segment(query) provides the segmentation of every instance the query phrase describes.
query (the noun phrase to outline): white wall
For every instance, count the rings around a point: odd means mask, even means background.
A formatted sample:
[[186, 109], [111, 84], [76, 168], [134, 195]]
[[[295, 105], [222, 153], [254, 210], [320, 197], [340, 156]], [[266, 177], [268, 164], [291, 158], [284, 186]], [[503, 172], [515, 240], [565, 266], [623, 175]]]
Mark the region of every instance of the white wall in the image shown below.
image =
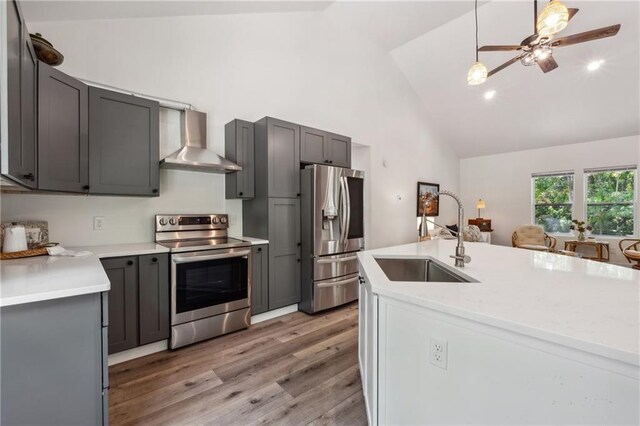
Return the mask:
[[[112, 20], [29, 23], [29, 31], [43, 33], [66, 56], [61, 70], [74, 76], [134, 91], [190, 103], [209, 114], [209, 147], [223, 154], [223, 125], [235, 117], [254, 121], [267, 115], [351, 136], [356, 143], [370, 146], [371, 230], [367, 245], [371, 248], [413, 241], [416, 235], [414, 218], [416, 181], [440, 182], [442, 188], [458, 191], [458, 159], [451, 149], [438, 141], [427, 126], [421, 104], [387, 53], [351, 33], [332, 18], [331, 13], [314, 12]], [[52, 238], [64, 244], [98, 244], [152, 240], [152, 216], [162, 212], [229, 212], [237, 222], [234, 233], [240, 233], [241, 201], [224, 201], [223, 176], [162, 171], [160, 199], [37, 195], [2, 195], [2, 221], [25, 218], [49, 220]], [[104, 232], [92, 232], [93, 215], [104, 215], [107, 226]], [[455, 217], [454, 205], [443, 205], [441, 221], [448, 222]]]
[[[583, 171], [585, 168], [640, 164], [640, 136], [627, 137], [502, 154], [462, 159], [460, 163], [460, 186], [467, 217], [476, 217], [475, 201], [479, 198], [484, 198], [487, 207], [481, 213], [483, 217], [492, 219], [493, 232], [492, 239], [494, 244], [511, 246], [511, 234], [516, 227], [522, 224], [531, 223], [531, 173], [575, 170], [574, 197], [574, 212], [573, 217], [583, 219], [585, 214], [582, 210], [584, 195]], [[612, 261], [625, 262], [619, 252], [616, 238], [606, 238], [610, 243], [612, 251]], [[558, 248], [564, 248], [564, 241], [571, 236], [559, 235]], [[640, 235], [640, 220], [636, 220], [636, 235]]]

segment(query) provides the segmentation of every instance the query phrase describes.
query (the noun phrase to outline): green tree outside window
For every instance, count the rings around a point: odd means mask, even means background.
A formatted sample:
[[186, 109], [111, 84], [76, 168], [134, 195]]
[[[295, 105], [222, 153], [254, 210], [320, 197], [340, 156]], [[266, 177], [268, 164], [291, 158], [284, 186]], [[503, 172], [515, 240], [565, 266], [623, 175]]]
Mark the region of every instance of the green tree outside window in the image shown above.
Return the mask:
[[567, 174], [533, 176], [533, 183], [534, 223], [543, 227], [546, 232], [565, 233], [569, 232], [572, 218], [574, 183], [574, 177], [573, 173], [565, 173]]
[[587, 212], [586, 221], [593, 226], [593, 234], [597, 235], [620, 236], [629, 236], [634, 234], [635, 181], [637, 172], [634, 168], [625, 170], [610, 170], [585, 172], [586, 200]]

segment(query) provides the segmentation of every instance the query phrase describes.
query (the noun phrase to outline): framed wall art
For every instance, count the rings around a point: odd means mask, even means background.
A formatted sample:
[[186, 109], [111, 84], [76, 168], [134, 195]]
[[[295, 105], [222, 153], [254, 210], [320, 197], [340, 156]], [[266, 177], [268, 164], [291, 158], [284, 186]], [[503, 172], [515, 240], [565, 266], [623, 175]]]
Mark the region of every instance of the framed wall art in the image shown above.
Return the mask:
[[439, 198], [438, 194], [439, 190], [439, 184], [423, 182], [418, 182], [417, 187], [417, 216], [420, 217], [423, 215], [423, 210], [425, 206], [422, 196], [429, 193], [433, 195], [434, 197], [431, 202], [427, 204], [427, 208], [426, 215], [431, 217], [439, 215]]

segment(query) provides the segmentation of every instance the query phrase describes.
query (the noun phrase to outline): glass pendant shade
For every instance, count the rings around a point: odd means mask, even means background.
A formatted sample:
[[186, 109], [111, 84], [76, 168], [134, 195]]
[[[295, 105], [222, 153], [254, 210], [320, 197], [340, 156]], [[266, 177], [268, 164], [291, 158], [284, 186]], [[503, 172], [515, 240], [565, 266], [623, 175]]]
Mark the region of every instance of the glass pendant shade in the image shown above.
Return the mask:
[[469, 85], [478, 85], [483, 83], [487, 80], [488, 72], [486, 67], [481, 61], [476, 61], [469, 69], [467, 77], [467, 81]]
[[559, 1], [555, 0], [552, 0], [545, 6], [537, 18], [536, 25], [537, 33], [541, 36], [551, 36], [561, 31], [567, 26], [569, 19], [569, 12], [566, 6]]

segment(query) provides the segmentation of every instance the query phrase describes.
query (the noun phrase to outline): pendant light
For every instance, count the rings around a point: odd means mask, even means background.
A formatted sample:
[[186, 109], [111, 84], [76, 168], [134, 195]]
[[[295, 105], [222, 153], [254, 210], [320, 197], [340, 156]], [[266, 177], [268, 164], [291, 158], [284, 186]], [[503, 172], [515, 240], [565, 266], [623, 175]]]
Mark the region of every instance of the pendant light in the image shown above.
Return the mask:
[[566, 6], [557, 0], [552, 0], [546, 4], [536, 21], [536, 28], [538, 35], [546, 37], [551, 36], [563, 30], [567, 26], [569, 19], [569, 12]]
[[475, 0], [475, 42], [476, 40], [475, 49], [475, 53], [476, 61], [470, 68], [467, 75], [467, 81], [469, 85], [478, 85], [484, 83], [487, 79], [488, 75], [488, 71], [486, 67], [483, 63], [479, 61], [478, 54], [478, 28], [477, 5], [477, 0]]

